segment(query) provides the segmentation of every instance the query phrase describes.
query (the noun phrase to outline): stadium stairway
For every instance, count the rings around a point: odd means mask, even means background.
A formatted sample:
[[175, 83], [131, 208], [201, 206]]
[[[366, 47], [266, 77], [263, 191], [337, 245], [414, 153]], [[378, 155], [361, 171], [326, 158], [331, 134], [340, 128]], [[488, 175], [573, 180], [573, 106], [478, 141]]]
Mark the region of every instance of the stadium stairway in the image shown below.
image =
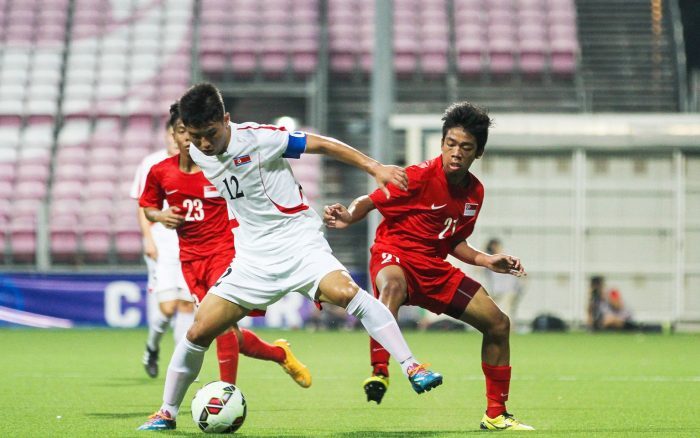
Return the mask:
[[582, 73], [589, 111], [674, 112], [679, 110], [675, 60], [670, 16], [666, 2], [659, 0], [586, 0], [577, 2], [579, 37], [582, 53]]

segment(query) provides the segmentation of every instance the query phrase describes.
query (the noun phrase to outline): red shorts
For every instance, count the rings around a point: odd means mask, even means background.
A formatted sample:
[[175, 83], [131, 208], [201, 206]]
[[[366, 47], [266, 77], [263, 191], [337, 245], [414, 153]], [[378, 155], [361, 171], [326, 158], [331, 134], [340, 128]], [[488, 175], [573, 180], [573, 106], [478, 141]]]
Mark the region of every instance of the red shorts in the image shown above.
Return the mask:
[[482, 287], [480, 283], [465, 275], [462, 271], [443, 259], [403, 253], [387, 247], [379, 248], [373, 247], [369, 263], [371, 279], [375, 296], [379, 296], [375, 281], [377, 275], [383, 268], [393, 265], [401, 267], [406, 277], [408, 298], [405, 304], [417, 306], [438, 314], [444, 313], [457, 319], [461, 317], [469, 303], [478, 290]]
[[219, 279], [226, 271], [234, 257], [236, 250], [232, 247], [229, 251], [218, 252], [209, 256], [189, 261], [183, 261], [181, 264], [184, 277], [191, 293], [197, 298], [198, 302], [201, 302], [208, 291]]

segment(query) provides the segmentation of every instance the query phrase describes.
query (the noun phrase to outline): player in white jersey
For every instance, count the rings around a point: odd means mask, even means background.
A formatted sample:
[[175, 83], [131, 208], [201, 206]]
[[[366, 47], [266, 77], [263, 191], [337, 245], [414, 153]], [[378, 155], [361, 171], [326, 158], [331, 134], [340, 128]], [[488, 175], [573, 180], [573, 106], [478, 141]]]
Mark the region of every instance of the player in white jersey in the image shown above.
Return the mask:
[[334, 139], [305, 133], [290, 133], [280, 127], [251, 123], [233, 124], [225, 110], [220, 92], [212, 84], [199, 84], [190, 88], [180, 100], [180, 114], [194, 147], [190, 147], [190, 155], [225, 199], [240, 226], [235, 229], [236, 255], [229, 268], [201, 302], [194, 323], [183, 340], [176, 348], [167, 371], [162, 407], [139, 430], [175, 430], [175, 418], [187, 390], [201, 368], [205, 352], [215, 337], [236, 323], [253, 309], [264, 309], [288, 293], [297, 292], [313, 300], [335, 304], [358, 318], [372, 337], [378, 340], [397, 359], [415, 391], [421, 393], [442, 384], [442, 376], [429, 370], [415, 360], [391, 312], [375, 298], [355, 284], [345, 268], [334, 256], [322, 233], [322, 220], [309, 206], [301, 188], [294, 178], [286, 158], [299, 158], [302, 153], [321, 153], [362, 169], [373, 176], [388, 196], [387, 182], [406, 189], [407, 179], [405, 171], [399, 167], [383, 165], [349, 146]]
[[[160, 223], [151, 223], [145, 216], [142, 208], [137, 205], [139, 226], [143, 236], [144, 258], [148, 271], [148, 286], [149, 297], [154, 294], [159, 310], [153, 313], [149, 319], [149, 328], [146, 348], [143, 357], [143, 364], [147, 374], [154, 379], [158, 374], [158, 364], [160, 340], [175, 315], [174, 336], [176, 342], [182, 338], [194, 319], [194, 307], [193, 300], [182, 273], [179, 257], [178, 237], [175, 230], [166, 228]], [[173, 128], [168, 120], [165, 131], [166, 148], [153, 153], [145, 157], [137, 168], [129, 196], [138, 201], [144, 189], [147, 176], [152, 166], [169, 157], [180, 153], [173, 137]]]

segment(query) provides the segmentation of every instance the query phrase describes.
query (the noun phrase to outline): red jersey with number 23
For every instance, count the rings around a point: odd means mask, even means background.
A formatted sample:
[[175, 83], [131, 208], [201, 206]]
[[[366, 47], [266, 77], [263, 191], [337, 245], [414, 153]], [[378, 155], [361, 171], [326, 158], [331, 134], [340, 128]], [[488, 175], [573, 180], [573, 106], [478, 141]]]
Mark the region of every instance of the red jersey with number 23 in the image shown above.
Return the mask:
[[403, 191], [392, 185], [388, 185], [391, 196], [388, 200], [385, 194], [379, 189], [369, 195], [372, 201], [384, 218], [377, 229], [373, 251], [382, 251], [397, 252], [417, 256], [437, 257], [444, 260], [455, 246], [469, 237], [472, 233], [483, 202], [484, 188], [480, 181], [472, 174], [468, 173], [466, 186], [458, 187], [449, 184], [444, 173], [441, 156], [406, 168], [409, 181], [408, 190]]
[[179, 154], [160, 162], [152, 167], [147, 177], [144, 190], [139, 200], [139, 206], [162, 209], [164, 199], [170, 207], [175, 206], [181, 210], [176, 214], [184, 216], [186, 220], [177, 229], [180, 245], [180, 261], [185, 262], [209, 256], [219, 251], [230, 251], [234, 244], [234, 238], [231, 230], [237, 223], [229, 219], [226, 202], [201, 171], [190, 174], [182, 172], [179, 167]]

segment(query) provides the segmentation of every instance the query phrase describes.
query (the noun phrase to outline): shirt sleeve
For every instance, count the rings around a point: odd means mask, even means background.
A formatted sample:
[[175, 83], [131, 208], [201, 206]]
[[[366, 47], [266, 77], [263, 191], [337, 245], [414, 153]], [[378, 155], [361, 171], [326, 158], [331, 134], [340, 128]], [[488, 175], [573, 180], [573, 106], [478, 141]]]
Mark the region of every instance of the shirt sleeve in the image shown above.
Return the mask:
[[263, 163], [284, 157], [287, 158], [299, 158], [306, 148], [306, 134], [302, 132], [296, 132], [290, 133], [284, 127], [272, 125], [263, 125], [251, 124], [238, 129], [242, 130], [250, 130], [254, 138]]
[[148, 174], [144, 188], [144, 189], [139, 199], [139, 205], [144, 208], [149, 207], [156, 208], [162, 210], [165, 198], [165, 193], [157, 177], [151, 169]]
[[402, 190], [392, 184], [388, 184], [387, 187], [390, 193], [390, 198], [387, 199], [385, 193], [379, 188], [369, 195], [369, 196], [378, 210], [384, 217], [389, 218], [395, 217], [406, 213], [412, 210], [418, 201], [421, 193], [423, 185], [418, 171], [413, 166], [406, 169], [409, 181], [407, 192]]

